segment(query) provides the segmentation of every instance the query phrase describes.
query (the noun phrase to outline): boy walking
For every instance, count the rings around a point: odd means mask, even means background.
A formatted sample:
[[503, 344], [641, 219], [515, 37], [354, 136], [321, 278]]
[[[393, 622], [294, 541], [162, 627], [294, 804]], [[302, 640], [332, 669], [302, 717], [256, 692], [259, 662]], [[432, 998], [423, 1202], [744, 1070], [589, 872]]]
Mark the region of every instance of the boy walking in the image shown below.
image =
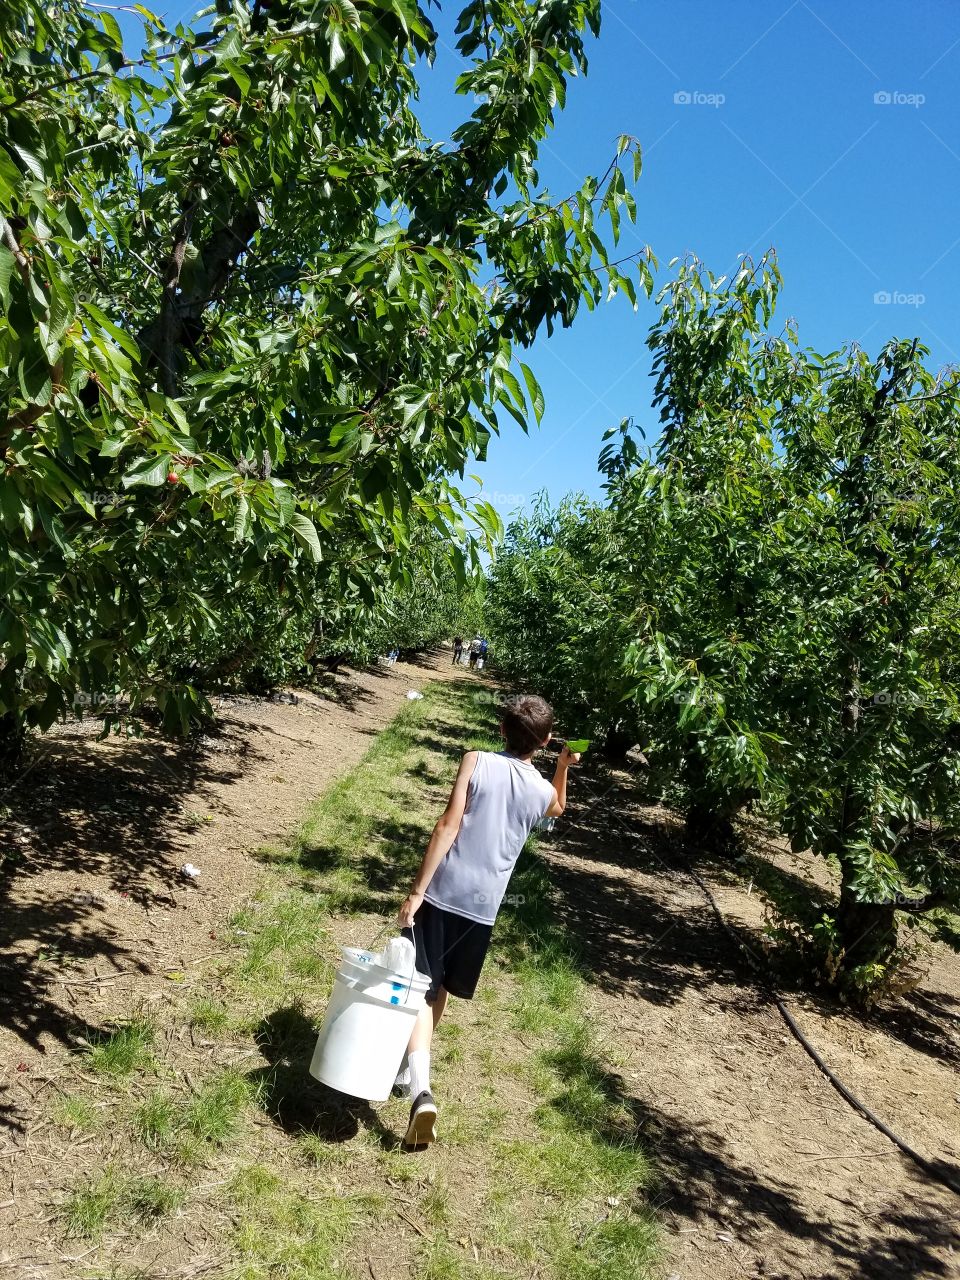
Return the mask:
[[[535, 753], [549, 743], [554, 720], [551, 707], [539, 696], [519, 696], [506, 702], [500, 726], [506, 747], [502, 752], [469, 751], [463, 756], [446, 809], [436, 825], [416, 877], [397, 917], [405, 935], [415, 941], [417, 969], [432, 979], [407, 1050], [412, 1105], [405, 1144], [411, 1148], [435, 1141], [437, 1109], [430, 1087], [430, 1057], [433, 1032], [444, 1011], [448, 995], [472, 999], [488, 948], [495, 919], [522, 847], [534, 826], [545, 817], [561, 815], [566, 805], [568, 769], [580, 759], [564, 745], [550, 784], [531, 763]], [[403, 1070], [397, 1084], [403, 1087]]]

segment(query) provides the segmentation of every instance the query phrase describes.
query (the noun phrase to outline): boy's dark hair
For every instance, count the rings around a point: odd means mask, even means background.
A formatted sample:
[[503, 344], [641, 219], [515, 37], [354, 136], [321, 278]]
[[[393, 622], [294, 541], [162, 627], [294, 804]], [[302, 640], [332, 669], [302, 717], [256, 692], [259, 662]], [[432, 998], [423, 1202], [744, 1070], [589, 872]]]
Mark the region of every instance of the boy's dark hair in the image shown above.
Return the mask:
[[535, 695], [518, 695], [508, 699], [503, 706], [500, 722], [508, 750], [513, 754], [521, 756], [528, 755], [541, 746], [552, 730], [554, 721], [553, 708], [542, 698]]

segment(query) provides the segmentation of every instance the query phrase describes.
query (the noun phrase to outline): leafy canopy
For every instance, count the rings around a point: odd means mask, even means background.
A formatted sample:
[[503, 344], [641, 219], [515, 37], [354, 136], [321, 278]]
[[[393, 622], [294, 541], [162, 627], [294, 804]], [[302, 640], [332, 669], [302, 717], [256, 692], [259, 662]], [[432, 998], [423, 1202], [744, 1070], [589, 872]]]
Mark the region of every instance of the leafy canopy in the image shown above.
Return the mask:
[[465, 498], [455, 482], [505, 420], [540, 419], [544, 399], [531, 370], [515, 358], [543, 326], [571, 324], [581, 304], [651, 286], [648, 252], [611, 262], [599, 223], [616, 244], [622, 216], [636, 217], [629, 184], [640, 171], [637, 145], [622, 137], [606, 174], [558, 201], [540, 188], [536, 159], [572, 77], [585, 71], [584, 35], [599, 30], [599, 0], [476, 1], [459, 14], [459, 50], [471, 61], [456, 90], [472, 107], [446, 144], [426, 138], [416, 115], [417, 71], [433, 58], [436, 35], [425, 11], [410, 0], [219, 0], [196, 24], [171, 30], [141, 5], [143, 49], [127, 51], [112, 13], [73, 1], [11, 0], [0, 17], [0, 350], [3, 556], [0, 560], [0, 712], [48, 726], [81, 688], [122, 687], [163, 699], [180, 724], [198, 707], [197, 695], [163, 664], [178, 640], [209, 638], [252, 585], [326, 603], [328, 632], [353, 615], [356, 598], [375, 609], [383, 576], [410, 581], [426, 529], [441, 536], [461, 577], [477, 570], [479, 550], [501, 532], [492, 506]]
[[771, 258], [743, 266], [732, 281], [713, 278], [697, 261], [683, 262], [660, 296], [663, 313], [649, 334], [662, 430], [654, 450], [643, 450], [629, 421], [610, 431], [600, 463], [608, 478], [607, 505], [569, 505], [513, 527], [491, 578], [491, 619], [522, 656], [524, 673], [581, 718], [585, 733], [623, 725], [647, 745], [656, 776], [714, 834], [750, 799], [762, 806], [795, 845], [837, 860], [841, 871], [840, 942], [847, 966], [867, 966], [891, 946], [895, 934], [874, 928], [859, 906], [913, 911], [960, 903], [960, 382], [956, 371], [932, 375], [919, 342], [894, 339], [872, 360], [857, 346], [823, 356], [799, 346], [791, 323], [779, 334], [768, 331], [781, 278]]

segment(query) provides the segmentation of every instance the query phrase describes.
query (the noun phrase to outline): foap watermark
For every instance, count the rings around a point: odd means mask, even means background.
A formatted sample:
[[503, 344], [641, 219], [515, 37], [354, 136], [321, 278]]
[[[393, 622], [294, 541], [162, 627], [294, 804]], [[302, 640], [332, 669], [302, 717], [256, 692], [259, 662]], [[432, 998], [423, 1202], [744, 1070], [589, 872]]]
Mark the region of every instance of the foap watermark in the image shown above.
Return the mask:
[[675, 91], [673, 98], [674, 105], [691, 105], [718, 108], [724, 105], [726, 101], [726, 95], [722, 93], [693, 90]]
[[103, 491], [96, 490], [94, 491], [83, 491], [82, 496], [89, 504], [95, 507], [102, 506], [115, 506], [132, 496], [126, 492], [117, 490]]
[[915, 707], [924, 705], [923, 700], [917, 693], [911, 691], [881, 690], [873, 694], [870, 699], [871, 704], [877, 706], [911, 706]]
[[[527, 900], [524, 894], [511, 893], [504, 896], [501, 901], [501, 905], [519, 906], [524, 904]], [[473, 896], [473, 901], [475, 905], [495, 905], [495, 900], [494, 896], [480, 892], [475, 892]]]
[[676, 690], [671, 696], [673, 702], [679, 704], [710, 706], [722, 705], [723, 701], [721, 695], [711, 689], [702, 689], [698, 691]]
[[483, 498], [494, 507], [511, 509], [524, 506], [528, 499], [528, 494], [520, 493], [496, 491], [482, 493]]
[[892, 91], [878, 91], [873, 94], [873, 101], [875, 105], [884, 105], [907, 106], [918, 108], [926, 102], [926, 96], [922, 93], [911, 93], [896, 90]]
[[896, 290], [879, 290], [874, 293], [873, 298], [874, 305], [891, 305], [919, 307], [926, 303], [926, 295], [920, 292], [907, 292]]
[[472, 701], [478, 706], [488, 706], [498, 708], [504, 706], [508, 700], [508, 695], [496, 690], [478, 689], [472, 696]]
[[115, 710], [119, 707], [119, 695], [96, 691], [77, 690], [74, 694], [72, 700], [73, 707], [78, 709]]
[[890, 905], [907, 910], [917, 910], [924, 906], [926, 899], [924, 895], [910, 895], [900, 892], [896, 892], [877, 900], [876, 905]]
[[480, 106], [488, 104], [495, 104], [502, 109], [506, 108], [516, 111], [527, 105], [528, 97], [520, 93], [477, 90], [471, 94], [474, 103]]

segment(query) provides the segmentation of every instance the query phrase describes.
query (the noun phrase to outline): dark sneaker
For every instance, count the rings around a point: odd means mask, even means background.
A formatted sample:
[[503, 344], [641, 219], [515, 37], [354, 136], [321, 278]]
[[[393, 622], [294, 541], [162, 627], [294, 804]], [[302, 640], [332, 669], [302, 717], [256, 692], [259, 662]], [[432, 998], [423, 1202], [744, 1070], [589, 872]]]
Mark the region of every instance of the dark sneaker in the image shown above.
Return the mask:
[[404, 1145], [411, 1148], [429, 1145], [436, 1140], [437, 1107], [431, 1091], [424, 1090], [416, 1098], [411, 1108], [409, 1124], [404, 1140]]

